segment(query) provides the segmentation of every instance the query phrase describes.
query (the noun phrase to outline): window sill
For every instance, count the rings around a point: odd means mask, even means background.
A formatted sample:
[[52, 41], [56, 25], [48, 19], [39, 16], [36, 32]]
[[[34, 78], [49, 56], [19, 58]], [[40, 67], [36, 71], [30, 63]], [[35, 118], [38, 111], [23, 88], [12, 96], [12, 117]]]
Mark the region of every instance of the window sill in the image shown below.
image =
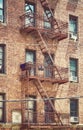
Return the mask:
[[5, 73], [0, 73], [0, 77], [2, 77], [3, 76], [4, 77], [8, 75]]
[[68, 81], [71, 83], [78, 83], [78, 81]]
[[0, 26], [7, 26], [7, 23], [3, 22], [0, 22]]
[[77, 40], [70, 38], [69, 37], [69, 41], [74, 42], [78, 42], [78, 38]]

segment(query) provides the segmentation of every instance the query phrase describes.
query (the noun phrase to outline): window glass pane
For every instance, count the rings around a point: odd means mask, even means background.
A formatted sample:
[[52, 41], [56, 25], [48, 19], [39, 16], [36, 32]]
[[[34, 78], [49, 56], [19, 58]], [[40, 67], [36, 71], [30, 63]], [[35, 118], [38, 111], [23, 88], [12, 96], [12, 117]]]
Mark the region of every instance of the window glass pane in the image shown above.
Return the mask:
[[2, 45], [0, 47], [0, 73], [4, 73], [4, 47], [6, 46]]
[[34, 26], [35, 24], [34, 14], [35, 10], [35, 5], [31, 3], [27, 3], [26, 1], [25, 6], [25, 12], [28, 13], [26, 12], [30, 13], [28, 17], [25, 18], [25, 24], [28, 26]]
[[[0, 102], [0, 107], [3, 107], [3, 102]], [[3, 98], [0, 94], [0, 101], [4, 100], [3, 99]]]
[[70, 60], [70, 70], [75, 71], [77, 70], [77, 60]]
[[33, 12], [34, 14], [34, 7], [35, 9], [34, 5], [29, 4], [25, 4], [25, 11], [29, 12]]
[[78, 100], [70, 100], [70, 115], [73, 116], [77, 116], [78, 112]]
[[3, 48], [1, 46], [0, 49], [0, 53], [3, 52]]
[[26, 107], [27, 109], [31, 109], [34, 110], [35, 108], [35, 103], [34, 99], [36, 98], [33, 97], [29, 97], [25, 99], [29, 99], [28, 100], [26, 103]]
[[77, 17], [73, 16], [70, 16], [69, 25], [69, 31], [73, 33], [73, 34], [77, 34]]
[[4, 54], [0, 53], [0, 59], [2, 59], [3, 55]]
[[0, 65], [2, 65], [2, 60], [0, 58]]
[[29, 61], [33, 63], [35, 59], [35, 55], [34, 52], [30, 51], [26, 51], [26, 62], [30, 62]]
[[2, 121], [3, 117], [3, 111], [4, 110], [0, 109], [0, 121]]
[[3, 21], [3, 10], [0, 10], [0, 21]]
[[3, 8], [3, 0], [0, 0], [0, 8]]
[[49, 28], [51, 28], [51, 24], [48, 22], [44, 22], [44, 27]]

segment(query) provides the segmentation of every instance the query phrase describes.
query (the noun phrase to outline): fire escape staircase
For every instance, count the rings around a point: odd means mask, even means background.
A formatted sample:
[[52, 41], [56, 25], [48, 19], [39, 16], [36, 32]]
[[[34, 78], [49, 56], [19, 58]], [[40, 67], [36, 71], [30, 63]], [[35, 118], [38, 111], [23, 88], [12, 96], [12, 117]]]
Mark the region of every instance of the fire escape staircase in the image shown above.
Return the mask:
[[38, 79], [36, 80], [38, 81], [33, 80], [34, 84], [35, 84], [37, 89], [41, 96], [44, 101], [47, 100], [48, 100], [52, 108], [55, 115], [56, 115], [55, 120], [54, 120], [56, 125], [63, 125], [62, 120], [61, 122], [60, 116], [57, 112], [53, 104], [46, 91], [44, 88], [44, 86], [43, 86], [41, 81]]
[[[54, 111], [56, 115], [57, 119], [55, 119], [56, 125], [63, 125], [62, 121], [61, 121], [60, 117], [57, 112], [53, 104], [52, 103], [52, 102], [49, 97], [43, 86], [41, 81], [39, 81], [41, 80], [37, 78], [36, 80], [33, 80], [36, 86], [38, 91], [39, 91], [40, 94], [43, 99], [46, 98], [49, 102], [50, 103], [52, 108]], [[45, 12], [47, 17], [49, 21], [52, 25], [53, 26], [55, 26], [55, 30], [58, 29], [59, 37], [61, 33], [61, 31], [59, 27], [58, 23], [54, 17], [53, 16], [52, 10], [51, 10], [47, 0], [40, 0], [40, 2], [44, 10], [44, 12]], [[53, 59], [51, 55], [48, 47], [47, 44], [44, 39], [42, 34], [41, 34], [40, 30], [36, 29], [37, 32], [39, 37], [37, 39], [38, 44], [42, 52], [43, 55], [43, 51], [45, 48], [52, 62], [55, 67], [56, 71], [59, 76], [60, 80], [62, 80], [62, 78], [55, 64], [54, 63]], [[46, 13], [45, 8], [45, 7], [48, 8], [49, 12], [50, 13]], [[32, 12], [31, 8], [28, 9]], [[42, 48], [41, 44], [42, 42], [43, 46]], [[31, 22], [31, 19], [28, 20]]]

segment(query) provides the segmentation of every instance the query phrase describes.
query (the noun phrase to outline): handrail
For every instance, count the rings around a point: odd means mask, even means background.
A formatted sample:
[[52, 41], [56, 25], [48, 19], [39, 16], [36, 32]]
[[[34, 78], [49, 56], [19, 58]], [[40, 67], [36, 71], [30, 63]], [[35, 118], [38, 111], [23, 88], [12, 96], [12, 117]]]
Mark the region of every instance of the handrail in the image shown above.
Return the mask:
[[[47, 78], [53, 78], [51, 79], [59, 78], [59, 75], [58, 77], [56, 69], [54, 65], [48, 65], [37, 63], [26, 62], [26, 63], [20, 65], [20, 67], [22, 71], [22, 72], [27, 71], [29, 72], [29, 76], [37, 76]], [[62, 79], [67, 78], [68, 78], [68, 68], [60, 67], [59, 66], [57, 67], [59, 71], [62, 76]]]
[[[46, 111], [43, 111], [43, 112], [29, 111], [29, 110], [27, 110], [27, 116], [29, 117], [26, 119], [26, 122], [28, 122], [30, 124], [34, 125], [35, 124], [36, 125], [37, 124], [38, 125], [38, 124], [41, 124], [41, 125], [48, 125], [48, 124], [51, 124], [52, 125], [53, 124], [53, 125], [56, 125], [56, 123], [55, 120], [57, 117], [56, 117], [56, 113], [52, 111], [46, 112]], [[64, 114], [61, 114], [59, 113], [60, 117], [63, 118], [63, 126], [65, 124], [68, 125], [70, 121], [70, 117], [69, 114], [65, 113]], [[31, 115], [32, 115], [32, 118], [31, 118]], [[65, 122], [64, 122], [65, 119]], [[63, 117], [64, 117], [64, 118]]]
[[[44, 21], [45, 22], [49, 22], [49, 23], [51, 22], [47, 19], [46, 19], [41, 15], [37, 13], [28, 12], [24, 13], [21, 17], [20, 15], [20, 19], [21, 19], [23, 23], [23, 20], [29, 18], [33, 18], [37, 23], [37, 20], [41, 20], [43, 22]], [[67, 28], [68, 24], [67, 22], [63, 22], [62, 20], [57, 19], [57, 21], [61, 31], [64, 32], [63, 30], [65, 30], [65, 32], [67, 32]], [[56, 29], [58, 32], [58, 28], [56, 28], [52, 27], [54, 28], [49, 28], [49, 30], [53, 30], [51, 31], [56, 32]], [[41, 28], [40, 26], [35, 24], [35, 27], [40, 28], [44, 29], [42, 28], [46, 29], [42, 26]], [[26, 25], [25, 21], [23, 26], [27, 26]], [[28, 27], [30, 23], [28, 23], [27, 25]]]

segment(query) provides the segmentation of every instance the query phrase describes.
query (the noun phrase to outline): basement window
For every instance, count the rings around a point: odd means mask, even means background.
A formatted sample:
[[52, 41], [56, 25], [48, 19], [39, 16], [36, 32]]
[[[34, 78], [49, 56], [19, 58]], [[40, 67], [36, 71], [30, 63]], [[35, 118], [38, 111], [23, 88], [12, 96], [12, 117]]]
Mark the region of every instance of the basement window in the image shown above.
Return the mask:
[[4, 20], [4, 0], [0, 0], [0, 22], [2, 22], [3, 24]]
[[35, 26], [35, 4], [30, 2], [25, 1], [25, 14], [26, 12], [25, 19], [25, 25], [30, 26]]
[[[4, 102], [0, 102], [0, 122], [5, 122], [5, 103]], [[5, 99], [5, 94], [0, 94], [0, 101], [6, 100]]]
[[69, 16], [69, 38], [75, 41], [79, 40], [78, 39], [78, 17], [70, 15]]
[[70, 58], [70, 81], [73, 82], [78, 82], [78, 60], [76, 59]]
[[5, 59], [5, 45], [1, 44], [0, 47], [0, 73], [4, 73], [5, 71], [5, 61], [4, 63]]
[[29, 101], [26, 101], [26, 113], [25, 114], [26, 119], [24, 119], [30, 123], [36, 123], [36, 115], [37, 117], [36, 108], [36, 100], [35, 102], [36, 97], [32, 95], [28, 96], [30, 97], [25, 97], [27, 98], [25, 99]]

